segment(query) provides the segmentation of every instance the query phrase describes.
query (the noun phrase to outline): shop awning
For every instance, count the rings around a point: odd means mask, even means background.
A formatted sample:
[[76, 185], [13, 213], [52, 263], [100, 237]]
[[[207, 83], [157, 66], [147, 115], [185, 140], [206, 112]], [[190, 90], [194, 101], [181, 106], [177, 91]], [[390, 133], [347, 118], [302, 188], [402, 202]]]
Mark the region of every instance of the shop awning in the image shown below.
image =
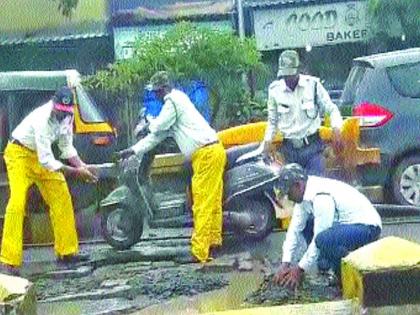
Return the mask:
[[6, 33], [0, 34], [0, 46], [12, 45], [27, 44], [32, 43], [36, 44], [54, 42], [60, 42], [68, 40], [78, 40], [96, 38], [105, 37], [109, 35], [105, 23], [96, 23], [92, 24], [84, 24], [74, 25], [58, 28], [36, 30], [36, 31], [28, 33], [20, 33], [10, 34]]
[[292, 6], [309, 5], [322, 4], [338, 2], [345, 2], [345, 0], [245, 0], [244, 4], [245, 4], [246, 7], [257, 8], [277, 7], [281, 6], [285, 7]]
[[166, 22], [175, 21], [181, 19], [191, 19], [195, 20], [200, 19], [217, 19], [223, 17], [227, 17], [233, 11], [234, 7], [233, 1], [229, 0], [218, 0], [216, 1], [201, 1], [184, 3], [180, 2], [172, 5], [167, 5], [157, 8], [141, 7], [131, 10], [124, 10], [115, 12], [112, 16], [112, 23], [113, 27], [134, 25], [160, 22]]

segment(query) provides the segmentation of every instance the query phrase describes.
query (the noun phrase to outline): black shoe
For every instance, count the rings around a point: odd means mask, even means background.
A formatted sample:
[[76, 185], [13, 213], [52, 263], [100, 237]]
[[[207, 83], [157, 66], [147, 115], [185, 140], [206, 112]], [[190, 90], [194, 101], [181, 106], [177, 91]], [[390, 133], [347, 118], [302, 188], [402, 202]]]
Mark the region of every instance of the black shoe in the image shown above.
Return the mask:
[[220, 245], [212, 245], [209, 250], [210, 252], [209, 256], [213, 258], [217, 258], [221, 256], [222, 256], [222, 246]]
[[59, 266], [68, 267], [73, 267], [84, 262], [86, 262], [90, 260], [90, 254], [86, 253], [81, 252], [81, 253], [69, 255], [65, 255], [57, 258], [57, 263]]
[[199, 263], [199, 261], [195, 256], [190, 253], [188, 253], [188, 254], [176, 257], [174, 261], [177, 263], [182, 264], [195, 263]]
[[15, 276], [19, 277], [21, 276], [19, 268], [11, 265], [0, 263], [0, 273], [12, 276]]

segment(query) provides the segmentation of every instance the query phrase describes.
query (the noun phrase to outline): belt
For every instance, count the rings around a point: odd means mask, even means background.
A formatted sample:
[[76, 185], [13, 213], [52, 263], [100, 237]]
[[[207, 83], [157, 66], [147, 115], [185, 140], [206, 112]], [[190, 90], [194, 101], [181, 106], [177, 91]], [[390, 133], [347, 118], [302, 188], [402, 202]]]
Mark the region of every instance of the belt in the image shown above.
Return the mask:
[[9, 143], [17, 145], [22, 147], [33, 152], [34, 151], [23, 144], [18, 140], [13, 138], [12, 137], [9, 141]]
[[284, 142], [288, 142], [291, 143], [292, 146], [297, 149], [307, 146], [319, 140], [319, 134], [320, 133], [316, 132], [315, 133], [309, 136], [298, 139], [295, 138], [285, 139]]
[[205, 144], [200, 147], [201, 148], [207, 147], [213, 145], [220, 143], [219, 142], [219, 140], [215, 140], [217, 141], [210, 142]]

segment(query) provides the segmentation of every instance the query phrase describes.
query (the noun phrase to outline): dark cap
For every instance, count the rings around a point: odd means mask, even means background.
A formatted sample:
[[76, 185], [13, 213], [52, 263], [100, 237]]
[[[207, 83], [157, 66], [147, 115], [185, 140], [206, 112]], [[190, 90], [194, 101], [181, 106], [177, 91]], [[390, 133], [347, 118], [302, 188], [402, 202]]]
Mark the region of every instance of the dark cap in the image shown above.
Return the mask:
[[74, 104], [74, 97], [72, 89], [66, 86], [64, 86], [62, 87], [56, 91], [53, 97], [53, 101], [54, 103], [63, 105], [68, 106], [73, 106]]
[[296, 183], [300, 181], [306, 181], [308, 177], [305, 171], [299, 164], [295, 163], [285, 165], [279, 172], [279, 177], [275, 185], [276, 189], [280, 190], [280, 193], [285, 195], [289, 193], [289, 189]]

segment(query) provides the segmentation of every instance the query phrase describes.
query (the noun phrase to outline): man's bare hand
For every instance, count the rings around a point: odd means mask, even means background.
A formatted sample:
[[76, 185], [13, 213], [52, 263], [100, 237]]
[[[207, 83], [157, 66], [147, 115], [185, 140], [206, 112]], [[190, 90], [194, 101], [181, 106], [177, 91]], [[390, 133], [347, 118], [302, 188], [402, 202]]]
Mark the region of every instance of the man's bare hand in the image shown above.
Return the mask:
[[289, 268], [287, 273], [282, 279], [279, 284], [284, 287], [288, 287], [293, 290], [297, 288], [299, 285], [303, 277], [303, 271], [300, 267], [296, 266], [294, 266]]
[[121, 160], [125, 160], [130, 158], [131, 157], [135, 155], [135, 153], [133, 149], [129, 148], [116, 152], [115, 154], [117, 158], [117, 159]]
[[96, 165], [87, 164], [86, 166], [85, 164], [85, 169], [86, 167], [89, 171], [91, 173], [95, 176], [98, 177], [99, 171], [98, 166]]
[[265, 159], [269, 159], [269, 160], [273, 159], [273, 146], [272, 141], [264, 141], [263, 148], [263, 155]]
[[78, 167], [80, 168], [76, 168], [76, 176], [82, 180], [89, 183], [96, 183], [98, 180], [97, 176], [91, 173], [87, 167]]
[[333, 130], [332, 145], [333, 149], [336, 154], [342, 152], [342, 151], [344, 148], [344, 144], [343, 139], [342, 139], [340, 130], [338, 128], [334, 128]]
[[288, 263], [282, 263], [276, 274], [273, 279], [273, 282], [284, 287], [288, 287], [291, 289], [296, 289], [300, 283], [303, 277], [304, 272], [300, 267], [296, 266], [292, 266]]
[[284, 262], [283, 262], [278, 269], [277, 273], [274, 276], [273, 281], [275, 284], [279, 284], [288, 273], [290, 268], [290, 263]]

